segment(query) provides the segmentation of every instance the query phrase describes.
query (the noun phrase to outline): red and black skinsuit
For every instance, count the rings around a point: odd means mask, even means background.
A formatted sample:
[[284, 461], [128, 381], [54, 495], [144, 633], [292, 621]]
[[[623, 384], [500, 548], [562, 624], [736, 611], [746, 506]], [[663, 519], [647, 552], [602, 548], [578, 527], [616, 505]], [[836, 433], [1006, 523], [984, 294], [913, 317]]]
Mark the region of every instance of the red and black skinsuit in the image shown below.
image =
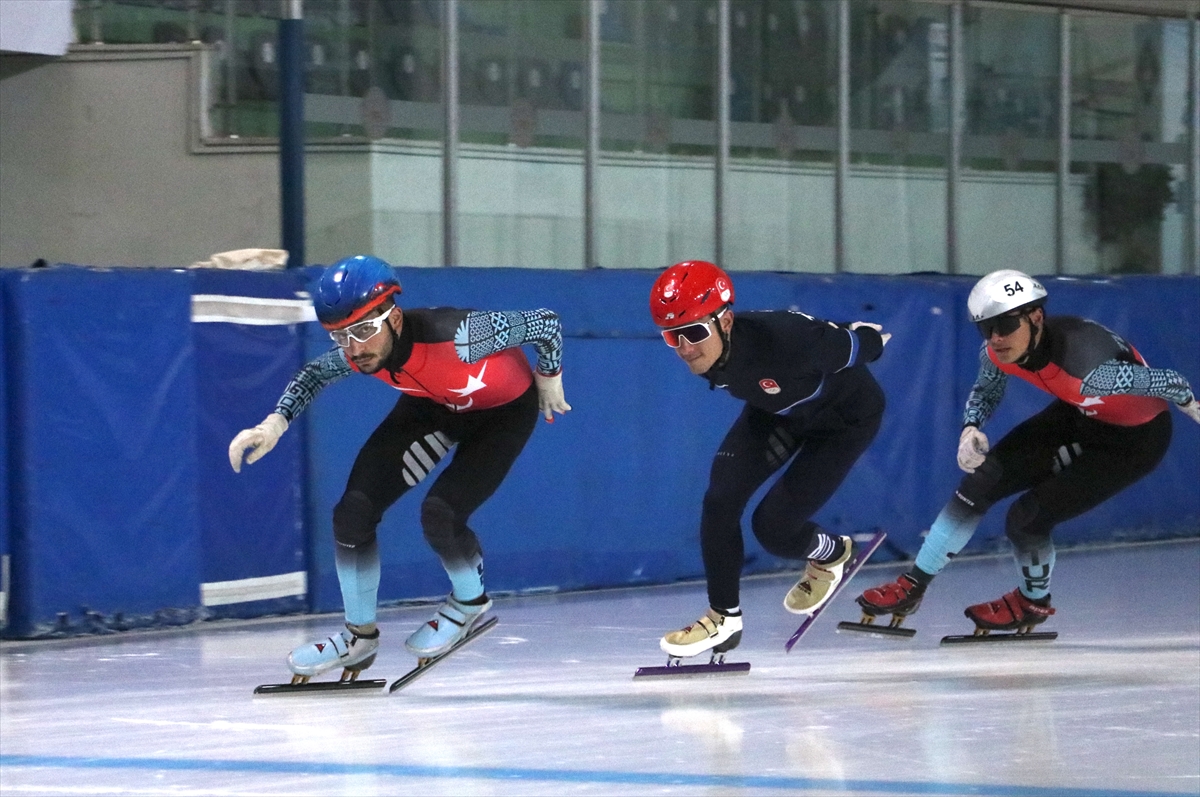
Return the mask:
[[1003, 396], [1008, 376], [1015, 376], [1052, 395], [1056, 399], [1044, 409], [1014, 428], [992, 447], [981, 467], [963, 479], [956, 494], [958, 515], [982, 515], [995, 501], [1025, 490], [1009, 510], [1005, 529], [1021, 560], [1023, 552], [1046, 551], [1023, 568], [1023, 591], [1037, 596], [1048, 582], [1053, 553], [1049, 538], [1054, 525], [1082, 514], [1150, 473], [1165, 455], [1173, 432], [1168, 399], [1184, 404], [1192, 397], [1186, 380], [1173, 371], [1149, 368], [1139, 353], [1126, 341], [1097, 323], [1072, 316], [1045, 317], [1041, 337], [1019, 364], [1001, 364], [986, 343], [980, 351], [980, 372], [967, 404], [965, 425], [982, 426]]
[[[384, 511], [427, 476], [454, 447], [455, 455], [432, 485], [420, 509], [425, 537], [448, 568], [479, 555], [479, 542], [467, 522], [473, 512], [498, 488], [532, 433], [538, 414], [537, 392], [528, 360], [518, 346], [532, 343], [538, 355], [538, 372], [550, 376], [560, 371], [562, 339], [558, 316], [551, 311], [479, 312], [449, 307], [405, 310], [402, 332], [394, 337], [391, 354], [374, 376], [403, 394], [359, 451], [333, 519], [335, 541], [344, 549], [374, 546], [377, 526]], [[309, 404], [320, 389], [357, 371], [338, 347], [307, 364], [291, 382], [275, 410], [290, 421]]]

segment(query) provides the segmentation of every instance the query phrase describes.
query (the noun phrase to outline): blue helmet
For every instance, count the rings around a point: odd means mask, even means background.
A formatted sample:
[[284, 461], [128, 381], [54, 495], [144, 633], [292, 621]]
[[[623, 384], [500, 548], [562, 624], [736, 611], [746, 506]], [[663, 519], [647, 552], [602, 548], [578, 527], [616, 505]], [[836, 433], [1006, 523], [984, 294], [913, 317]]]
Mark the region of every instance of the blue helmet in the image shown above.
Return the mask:
[[316, 280], [310, 291], [318, 320], [328, 330], [356, 322], [390, 297], [401, 293], [401, 285], [393, 269], [387, 262], [370, 255], [358, 255], [345, 258], [327, 267]]

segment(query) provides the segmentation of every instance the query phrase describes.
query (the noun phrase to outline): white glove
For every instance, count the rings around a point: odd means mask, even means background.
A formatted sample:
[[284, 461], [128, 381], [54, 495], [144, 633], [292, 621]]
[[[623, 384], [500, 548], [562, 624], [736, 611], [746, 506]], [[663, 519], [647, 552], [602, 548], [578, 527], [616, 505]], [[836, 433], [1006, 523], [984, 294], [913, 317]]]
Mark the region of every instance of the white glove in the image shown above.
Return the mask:
[[535, 371], [534, 376], [538, 394], [539, 407], [548, 423], [554, 423], [554, 411], [563, 414], [571, 410], [571, 406], [565, 401], [561, 372], [552, 376], [546, 376]]
[[853, 331], [861, 327], [869, 327], [880, 333], [884, 347], [892, 336], [891, 333], [883, 333], [881, 325], [868, 322], [855, 321], [849, 325], [849, 329]]
[[1181, 411], [1193, 420], [1200, 424], [1200, 402], [1194, 396], [1191, 401], [1185, 404], [1180, 405], [1176, 405]]
[[252, 464], [272, 450], [289, 425], [285, 417], [277, 413], [271, 413], [257, 426], [242, 431], [235, 436], [229, 447], [229, 460], [235, 473], [240, 473], [243, 457], [248, 449], [250, 454], [245, 458], [246, 464]]
[[966, 426], [960, 436], [960, 441], [958, 449], [957, 460], [960, 469], [968, 473], [973, 473], [984, 462], [986, 454], [989, 450], [989, 443], [985, 434], [975, 426]]

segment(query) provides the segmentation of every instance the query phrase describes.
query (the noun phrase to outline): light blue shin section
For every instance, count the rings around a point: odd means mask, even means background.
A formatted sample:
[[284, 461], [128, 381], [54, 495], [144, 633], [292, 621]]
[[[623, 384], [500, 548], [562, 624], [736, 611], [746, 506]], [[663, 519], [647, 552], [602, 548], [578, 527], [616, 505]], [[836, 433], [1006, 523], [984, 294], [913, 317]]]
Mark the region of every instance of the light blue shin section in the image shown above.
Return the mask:
[[1051, 576], [1056, 556], [1053, 543], [1049, 541], [1035, 550], [1026, 552], [1016, 551], [1014, 557], [1020, 571], [1020, 590], [1027, 597], [1033, 600], [1041, 599], [1049, 595]]
[[473, 600], [483, 595], [485, 590], [483, 579], [483, 564], [482, 557], [477, 555], [468, 561], [448, 564], [443, 562], [445, 568], [452, 584], [452, 593], [457, 600], [464, 602]]
[[378, 591], [381, 571], [378, 544], [373, 542], [370, 546], [350, 549], [338, 545], [335, 551], [335, 562], [345, 610], [346, 622], [352, 625], [363, 625], [375, 622]]
[[923, 571], [931, 575], [935, 575], [945, 568], [952, 556], [960, 552], [970, 539], [982, 518], [981, 514], [963, 512], [952, 499], [937, 517], [919, 551], [915, 563]]

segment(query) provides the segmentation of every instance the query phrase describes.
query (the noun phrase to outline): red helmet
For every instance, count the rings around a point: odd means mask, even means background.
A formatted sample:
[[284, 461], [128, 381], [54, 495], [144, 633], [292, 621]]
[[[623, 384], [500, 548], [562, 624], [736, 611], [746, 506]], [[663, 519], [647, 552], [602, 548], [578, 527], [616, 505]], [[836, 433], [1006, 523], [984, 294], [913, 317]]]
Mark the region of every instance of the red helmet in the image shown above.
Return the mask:
[[656, 325], [665, 328], [677, 327], [698, 321], [734, 302], [734, 288], [729, 276], [715, 264], [705, 261], [684, 261], [669, 267], [655, 281], [650, 294], [650, 310]]

